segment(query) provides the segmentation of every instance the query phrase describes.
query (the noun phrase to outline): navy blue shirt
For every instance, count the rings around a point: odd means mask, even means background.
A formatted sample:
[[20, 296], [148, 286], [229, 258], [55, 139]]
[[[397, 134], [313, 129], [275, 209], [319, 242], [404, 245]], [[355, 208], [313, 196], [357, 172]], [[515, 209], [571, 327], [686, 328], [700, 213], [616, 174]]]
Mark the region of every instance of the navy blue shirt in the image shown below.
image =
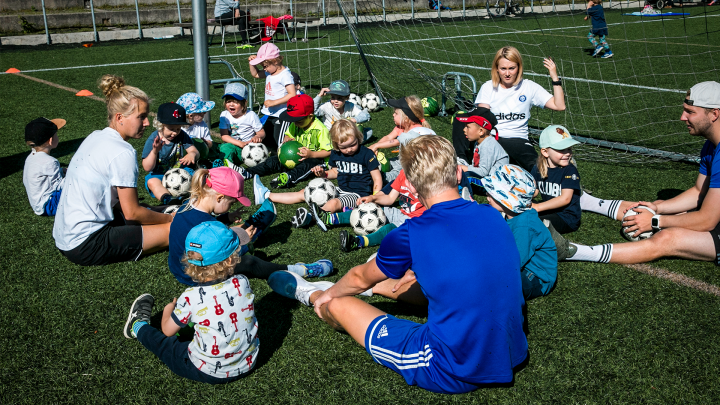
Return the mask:
[[429, 303], [427, 322], [417, 330], [424, 335], [431, 354], [430, 367], [436, 367], [459, 380], [470, 383], [500, 383], [513, 381], [513, 369], [527, 357], [528, 349], [526, 337], [523, 330], [523, 310], [524, 302], [520, 276], [520, 257], [513, 234], [499, 212], [489, 206], [457, 199], [432, 205], [422, 216], [411, 219], [389, 233], [382, 241], [376, 260], [379, 269], [388, 277], [399, 280], [409, 268], [414, 271], [418, 282]]
[[185, 253], [185, 242], [188, 234], [192, 228], [204, 222], [213, 221], [218, 221], [215, 217], [202, 211], [192, 208], [186, 211], [186, 205], [183, 205], [175, 216], [171, 225], [169, 236], [169, 244], [168, 265], [171, 272], [180, 283], [193, 286], [198, 284], [188, 276], [184, 271], [184, 265], [180, 262]]
[[591, 32], [595, 35], [603, 36], [607, 36], [608, 34], [607, 24], [605, 19], [604, 10], [602, 5], [598, 4], [586, 10], [587, 14], [590, 18], [592, 23], [592, 28]]
[[579, 230], [581, 219], [580, 192], [581, 193], [579, 172], [572, 163], [565, 167], [548, 168], [548, 178], [541, 178], [536, 164], [531, 171], [531, 173], [535, 180], [543, 202], [557, 197], [561, 195], [563, 189], [574, 189], [571, 201], [567, 206], [556, 210], [544, 211], [541, 215], [546, 214], [555, 213], [574, 231]]
[[380, 168], [375, 154], [368, 147], [361, 146], [355, 155], [349, 156], [335, 150], [331, 151], [328, 163], [330, 167], [336, 168], [338, 172], [337, 182], [339, 187], [346, 192], [358, 193], [361, 196], [367, 196], [372, 194], [373, 190], [373, 183], [370, 171]]
[[[194, 146], [193, 141], [185, 131], [181, 130], [180, 134], [173, 139], [170, 144], [164, 144], [158, 154], [158, 160], [155, 165], [155, 166], [149, 173], [153, 175], [163, 175], [171, 168], [172, 168], [179, 159], [186, 154], [185, 151], [190, 147]], [[154, 131], [147, 140], [144, 146], [142, 154], [142, 159], [144, 159], [151, 153], [154, 140], [158, 135], [158, 131]]]

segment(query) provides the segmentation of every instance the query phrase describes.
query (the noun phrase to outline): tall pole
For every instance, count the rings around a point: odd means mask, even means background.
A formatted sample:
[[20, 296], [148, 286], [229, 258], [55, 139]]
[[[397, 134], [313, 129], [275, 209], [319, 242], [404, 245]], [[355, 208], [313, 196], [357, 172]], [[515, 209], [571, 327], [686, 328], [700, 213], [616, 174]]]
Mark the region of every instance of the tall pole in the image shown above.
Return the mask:
[[[207, 38], [207, 5], [206, 0], [192, 0], [193, 28], [194, 68], [195, 66], [195, 82], [196, 92], [205, 100], [209, 100], [209, 85], [210, 87], [209, 74], [208, 45]], [[210, 124], [210, 114], [206, 114], [205, 119], [206, 123]]]
[[143, 40], [143, 36], [140, 19], [139, 10], [138, 0], [135, 0], [136, 14], [137, 21], [139, 33], [139, 38]]
[[[178, 22], [181, 23], [182, 23], [182, 19], [180, 5], [180, 0], [176, 0], [178, 13]], [[181, 36], [183, 35], [184, 31], [184, 29], [180, 29]]]
[[46, 36], [46, 41], [48, 45], [51, 44], [51, 38], [49, 33], [47, 19], [46, 15], [45, 2], [46, 1], [42, 0], [42, 7], [44, 23]]
[[90, 4], [92, 23], [93, 24], [94, 40], [95, 42], [99, 42], [99, 37], [98, 32], [96, 28], [96, 24], [94, 10], [93, 0], [90, 0]]

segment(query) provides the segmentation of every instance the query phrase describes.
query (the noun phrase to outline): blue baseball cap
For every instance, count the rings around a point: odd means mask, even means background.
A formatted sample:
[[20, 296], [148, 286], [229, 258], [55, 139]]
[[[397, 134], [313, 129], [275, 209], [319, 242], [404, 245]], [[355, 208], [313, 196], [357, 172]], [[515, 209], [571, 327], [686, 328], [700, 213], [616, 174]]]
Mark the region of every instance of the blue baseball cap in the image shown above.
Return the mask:
[[231, 256], [238, 248], [240, 244], [238, 236], [225, 225], [218, 221], [208, 221], [200, 224], [191, 229], [187, 236], [185, 243], [185, 253], [196, 252], [202, 255], [203, 260], [194, 260], [188, 259], [189, 263], [200, 266], [207, 266], [221, 262]]
[[246, 100], [247, 96], [247, 91], [246, 86], [240, 83], [233, 82], [235, 83], [228, 83], [225, 87], [225, 93], [223, 96], [223, 98], [230, 96], [238, 100]]

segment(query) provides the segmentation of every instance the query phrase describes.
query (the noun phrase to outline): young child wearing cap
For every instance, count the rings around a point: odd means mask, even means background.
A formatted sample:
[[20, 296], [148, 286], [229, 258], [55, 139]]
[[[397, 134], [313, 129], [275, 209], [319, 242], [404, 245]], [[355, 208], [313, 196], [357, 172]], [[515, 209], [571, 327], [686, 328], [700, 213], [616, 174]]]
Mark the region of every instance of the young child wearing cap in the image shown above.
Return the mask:
[[487, 193], [488, 201], [491, 206], [503, 214], [514, 236], [520, 255], [522, 290], [526, 301], [550, 293], [557, 279], [557, 249], [549, 231], [544, 225], [533, 206], [532, 199], [536, 190], [534, 180], [530, 174], [519, 166], [506, 164], [494, 169], [492, 174], [483, 178], [481, 182]]
[[[297, 212], [292, 221], [293, 227], [304, 227], [310, 225], [313, 218], [318, 219], [317, 224], [323, 231], [327, 230], [323, 221], [332, 213], [354, 208], [359, 198], [379, 192], [382, 186], [382, 178], [376, 156], [370, 149], [361, 145], [363, 138], [355, 123], [346, 119], [339, 119], [332, 127], [330, 131], [333, 147], [327, 166], [317, 166], [312, 169], [315, 176], [331, 179], [337, 179], [337, 189], [339, 196], [328, 201], [321, 207], [314, 203], [309, 203], [313, 214], [303, 207], [298, 208]], [[255, 175], [253, 188], [256, 204], [261, 204], [267, 199], [284, 204], [297, 204], [305, 201], [304, 190], [286, 193], [271, 193], [269, 189], [262, 184], [259, 176]]]
[[291, 71], [291, 75], [293, 78], [294, 85], [296, 90], [296, 95], [305, 94], [306, 94], [303, 88], [302, 89], [301, 79], [298, 73], [294, 72]]
[[259, 118], [255, 112], [247, 109], [247, 89], [242, 83], [228, 83], [225, 88], [224, 101], [225, 109], [220, 116], [219, 128], [223, 144], [218, 148], [224, 157], [226, 166], [242, 164], [242, 150], [248, 143], [261, 143], [265, 137], [265, 132]]
[[[501, 145], [497, 142], [497, 120], [495, 116], [488, 108], [478, 107], [468, 112], [462, 113], [458, 113], [454, 119], [465, 124], [464, 132], [466, 137], [471, 144], [474, 144], [472, 161], [469, 163], [459, 156], [458, 161], [463, 171], [471, 178], [470, 182], [479, 185], [479, 180], [493, 172], [499, 167], [509, 163], [509, 157]], [[494, 137], [490, 136], [493, 129], [495, 129], [496, 133]]]
[[[350, 88], [348, 83], [343, 80], [336, 80], [331, 83], [329, 87], [322, 88], [319, 94], [314, 98], [315, 114], [321, 120], [329, 130], [337, 120], [344, 119], [348, 119], [357, 124], [361, 124], [370, 120], [370, 114], [358, 105], [348, 101], [350, 93]], [[366, 142], [372, 135], [372, 129], [360, 127], [363, 138], [362, 143]], [[330, 95], [330, 101], [320, 104], [323, 96]]]
[[145, 178], [145, 187], [152, 197], [158, 199], [164, 205], [170, 204], [174, 198], [162, 184], [163, 177], [167, 170], [174, 167], [182, 167], [192, 173], [192, 168], [199, 159], [199, 153], [192, 140], [182, 127], [188, 125], [184, 108], [176, 103], [164, 103], [159, 106], [154, 125], [157, 129], [147, 138], [142, 154], [142, 166], [148, 173]]
[[[185, 266], [181, 261], [185, 252], [183, 244], [189, 232], [200, 223], [211, 221], [217, 221], [231, 226], [231, 230], [237, 233], [241, 244], [240, 255], [245, 254], [249, 249], [248, 244], [256, 239], [271, 226], [276, 217], [275, 205], [269, 200], [265, 201], [257, 211], [246, 222], [239, 221], [238, 212], [229, 212], [232, 205], [236, 202], [248, 207], [251, 203], [249, 199], [243, 194], [244, 180], [238, 173], [225, 166], [211, 169], [198, 169], [193, 176], [191, 187], [191, 194], [186, 204], [179, 208], [170, 227], [168, 265], [171, 272], [180, 283], [192, 286], [197, 283], [185, 273]], [[266, 279], [273, 272], [279, 270], [287, 270], [304, 277], [319, 277], [328, 275], [332, 270], [332, 262], [324, 260], [309, 264], [283, 265], [267, 262], [250, 255], [245, 255], [235, 268], [236, 274], [243, 274], [253, 277]]]
[[208, 127], [204, 120], [206, 113], [212, 110], [215, 106], [215, 101], [204, 101], [200, 95], [192, 92], [184, 93], [177, 101], [177, 104], [181, 106], [185, 109], [187, 116], [187, 122], [191, 125], [184, 130], [190, 136], [199, 152], [201, 160], [208, 158], [209, 151], [213, 148], [213, 141]]
[[[154, 298], [149, 294], [140, 295], [132, 304], [124, 329], [124, 336], [129, 339], [137, 338], [140, 343], [153, 353], [177, 375], [195, 381], [213, 384], [229, 383], [245, 376], [254, 368], [259, 350], [258, 324], [254, 311], [254, 295], [247, 278], [234, 272], [235, 267], [241, 260], [238, 251], [240, 243], [237, 235], [218, 221], [200, 223], [189, 232], [184, 242], [185, 253], [183, 260], [187, 265], [185, 272], [200, 286], [186, 289], [182, 294], [164, 307], [161, 324], [162, 332], [150, 326]], [[180, 342], [176, 334], [191, 322], [195, 331], [192, 341]]]
[[247, 169], [236, 166], [228, 166], [239, 172], [246, 181], [255, 175], [262, 176], [280, 172], [280, 175], [271, 181], [271, 188], [290, 187], [313, 174], [312, 169], [317, 166], [323, 164], [330, 155], [333, 148], [328, 129], [314, 114], [314, 104], [312, 98], [305, 94], [292, 97], [287, 104], [287, 110], [281, 114], [281, 120], [291, 123], [284, 137], [284, 142], [295, 140], [304, 145], [297, 151], [301, 158], [300, 162], [291, 170], [283, 172], [286, 168], [280, 162], [277, 156], [271, 156], [264, 162], [256, 166]]
[[541, 153], [538, 157], [536, 165], [532, 169], [531, 173], [537, 184], [535, 195], [541, 195], [542, 201], [533, 205], [543, 221], [548, 220], [559, 233], [563, 234], [576, 231], [580, 227], [581, 217], [580, 194], [581, 193], [579, 172], [572, 162], [572, 146], [578, 144], [563, 126], [551, 125], [543, 130], [540, 137], [540, 142]]
[[[282, 137], [288, 127], [288, 123], [283, 121], [280, 116], [286, 109], [288, 101], [297, 94], [294, 79], [289, 69], [282, 64], [283, 60], [278, 47], [272, 43], [266, 43], [259, 48], [257, 55], [252, 55], [248, 58], [251, 75], [256, 78], [265, 78], [265, 99], [261, 112], [267, 117], [263, 127], [267, 135], [263, 140], [270, 151], [276, 150], [282, 143]], [[258, 70], [256, 65], [262, 65], [263, 70]]]
[[50, 152], [57, 147], [59, 142], [57, 132], [61, 128], [67, 123], [64, 119], [56, 119], [50, 120], [40, 117], [27, 124], [25, 128], [25, 140], [27, 145], [31, 147], [31, 151], [25, 162], [23, 174], [23, 183], [26, 189], [29, 201], [34, 213], [38, 215], [54, 216], [60, 199], [64, 182], [64, 173], [58, 160], [50, 156]]

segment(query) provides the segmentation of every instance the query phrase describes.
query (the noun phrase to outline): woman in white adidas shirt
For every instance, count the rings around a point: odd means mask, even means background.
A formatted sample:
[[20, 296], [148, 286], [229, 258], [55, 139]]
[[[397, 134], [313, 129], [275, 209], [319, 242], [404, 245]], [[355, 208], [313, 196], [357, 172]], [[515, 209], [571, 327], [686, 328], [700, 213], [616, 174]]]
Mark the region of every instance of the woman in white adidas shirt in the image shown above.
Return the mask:
[[517, 49], [508, 45], [498, 50], [493, 61], [491, 72], [492, 79], [483, 84], [475, 101], [476, 106], [488, 108], [496, 115], [498, 122], [497, 129], [499, 137], [498, 141], [508, 154], [511, 160], [515, 161], [529, 172], [537, 161], [537, 153], [528, 138], [528, 123], [530, 116], [530, 111], [533, 106], [559, 111], [563, 111], [566, 107], [562, 85], [557, 73], [557, 68], [553, 60], [549, 58], [544, 59], [543, 64], [547, 68], [552, 81], [553, 89], [552, 95], [539, 85], [528, 79], [523, 79], [523, 64], [521, 55]]

